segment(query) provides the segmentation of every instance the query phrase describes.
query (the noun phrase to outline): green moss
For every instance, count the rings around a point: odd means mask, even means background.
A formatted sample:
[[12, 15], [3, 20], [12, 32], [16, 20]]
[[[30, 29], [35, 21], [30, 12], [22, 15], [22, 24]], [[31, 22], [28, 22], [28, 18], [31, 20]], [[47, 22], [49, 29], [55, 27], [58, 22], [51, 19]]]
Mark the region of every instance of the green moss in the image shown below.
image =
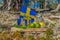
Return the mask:
[[41, 40], [46, 40], [46, 38], [42, 37]]
[[33, 38], [35, 37], [30, 35], [28, 38], [30, 39], [28, 40], [36, 40]]
[[52, 31], [49, 27], [46, 31], [47, 36], [48, 35], [52, 35], [53, 33], [53, 29]]
[[53, 35], [52, 37], [53, 33], [53, 30], [49, 28], [46, 30], [46, 40], [53, 40]]

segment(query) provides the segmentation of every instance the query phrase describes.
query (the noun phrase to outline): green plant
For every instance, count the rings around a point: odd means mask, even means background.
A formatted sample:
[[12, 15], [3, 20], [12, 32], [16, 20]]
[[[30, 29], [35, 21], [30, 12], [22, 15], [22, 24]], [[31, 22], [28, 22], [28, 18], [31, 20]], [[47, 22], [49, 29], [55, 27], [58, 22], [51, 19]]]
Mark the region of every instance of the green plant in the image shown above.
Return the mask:
[[30, 40], [35, 40], [34, 37], [34, 36], [29, 35], [28, 38]]
[[49, 35], [53, 35], [53, 30], [49, 28], [46, 30], [46, 34]]
[[46, 40], [46, 38], [42, 37], [41, 40]]
[[53, 40], [53, 30], [49, 28], [46, 30], [46, 40]]
[[50, 26], [54, 27], [56, 24], [57, 23], [51, 23]]

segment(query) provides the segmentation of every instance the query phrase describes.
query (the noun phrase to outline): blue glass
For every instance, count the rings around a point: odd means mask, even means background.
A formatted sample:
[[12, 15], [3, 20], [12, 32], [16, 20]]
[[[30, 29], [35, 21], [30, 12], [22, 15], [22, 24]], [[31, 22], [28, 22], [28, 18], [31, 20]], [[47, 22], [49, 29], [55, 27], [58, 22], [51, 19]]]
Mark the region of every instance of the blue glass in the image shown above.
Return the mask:
[[30, 11], [30, 15], [35, 16], [36, 16], [36, 11], [32, 9]]
[[26, 19], [25, 21], [25, 25], [27, 25], [28, 24]]
[[33, 23], [34, 21], [34, 19], [32, 19], [31, 18], [30, 23]]
[[26, 4], [28, 4], [30, 0], [25, 0]]
[[25, 17], [23, 16], [18, 17], [21, 19]]
[[24, 5], [25, 1], [26, 0], [22, 0], [22, 5]]
[[17, 25], [20, 26], [21, 24], [21, 19], [17, 19]]
[[[27, 9], [27, 6], [22, 6], [21, 8], [21, 12], [22, 12], [26, 13]], [[36, 11], [32, 9], [30, 11], [30, 15], [35, 16], [36, 15]]]
[[33, 2], [35, 3], [31, 4], [31, 8], [40, 8], [40, 2]]
[[27, 6], [22, 5], [20, 9], [21, 12], [26, 13], [27, 7]]
[[29, 2], [31, 1], [29, 0], [22, 0], [22, 5], [24, 5], [28, 6]]

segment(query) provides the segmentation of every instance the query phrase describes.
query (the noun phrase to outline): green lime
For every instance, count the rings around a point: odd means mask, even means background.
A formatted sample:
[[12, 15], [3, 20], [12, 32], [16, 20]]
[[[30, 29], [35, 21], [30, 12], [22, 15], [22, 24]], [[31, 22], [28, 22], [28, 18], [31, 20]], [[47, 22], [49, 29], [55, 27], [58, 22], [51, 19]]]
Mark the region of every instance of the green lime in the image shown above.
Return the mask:
[[35, 24], [31, 24], [30, 27], [33, 28], [35, 27]]
[[40, 24], [38, 22], [35, 27], [38, 28], [40, 28]]

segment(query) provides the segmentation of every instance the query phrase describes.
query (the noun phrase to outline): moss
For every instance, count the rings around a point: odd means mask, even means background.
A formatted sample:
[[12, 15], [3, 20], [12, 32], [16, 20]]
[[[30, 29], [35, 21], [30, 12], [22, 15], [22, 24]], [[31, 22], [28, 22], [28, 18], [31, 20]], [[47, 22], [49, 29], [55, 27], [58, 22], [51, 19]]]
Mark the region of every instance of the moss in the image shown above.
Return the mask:
[[42, 37], [41, 40], [46, 40], [46, 38]]
[[28, 39], [31, 40], [35, 40], [34, 37], [35, 36], [30, 36], [32, 35], [28, 36]]
[[53, 30], [49, 28], [46, 30], [46, 40], [53, 40]]

